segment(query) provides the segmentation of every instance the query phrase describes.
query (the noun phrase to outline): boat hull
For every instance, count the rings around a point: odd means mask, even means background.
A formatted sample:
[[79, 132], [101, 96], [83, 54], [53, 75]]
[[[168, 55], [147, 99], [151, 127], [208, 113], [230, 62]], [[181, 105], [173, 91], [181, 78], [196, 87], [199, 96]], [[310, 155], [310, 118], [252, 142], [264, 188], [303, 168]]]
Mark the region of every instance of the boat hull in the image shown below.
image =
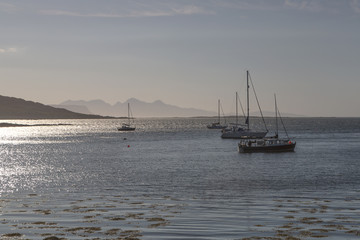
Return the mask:
[[118, 130], [119, 131], [135, 131], [135, 128], [130, 127], [126, 128], [119, 127]]
[[248, 146], [239, 144], [238, 147], [238, 151], [241, 153], [263, 152], [293, 152], [295, 148], [296, 144], [297, 143], [289, 143], [287, 144], [276, 145], [266, 146]]

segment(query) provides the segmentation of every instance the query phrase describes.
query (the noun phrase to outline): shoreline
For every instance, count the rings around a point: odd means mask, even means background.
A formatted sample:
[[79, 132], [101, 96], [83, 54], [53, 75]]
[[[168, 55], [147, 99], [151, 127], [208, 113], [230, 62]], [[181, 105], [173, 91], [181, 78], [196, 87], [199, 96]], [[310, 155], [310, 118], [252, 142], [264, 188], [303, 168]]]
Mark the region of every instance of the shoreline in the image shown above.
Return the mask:
[[34, 125], [28, 124], [21, 124], [5, 123], [0, 123], [0, 128], [11, 127], [29, 127], [46, 126], [70, 126], [74, 124], [61, 124], [63, 123], [57, 124], [32, 124]]

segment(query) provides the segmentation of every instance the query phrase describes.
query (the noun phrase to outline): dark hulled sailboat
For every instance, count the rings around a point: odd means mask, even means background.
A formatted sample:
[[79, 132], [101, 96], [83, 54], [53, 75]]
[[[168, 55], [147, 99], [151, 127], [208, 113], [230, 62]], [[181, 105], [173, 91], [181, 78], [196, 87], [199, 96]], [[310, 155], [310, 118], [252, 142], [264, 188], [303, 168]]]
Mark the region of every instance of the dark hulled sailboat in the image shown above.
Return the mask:
[[[279, 110], [278, 111], [276, 100], [276, 95], [275, 97], [275, 110], [276, 126], [276, 130], [275, 135], [276, 136], [259, 139], [244, 139], [239, 142], [238, 147], [238, 151], [241, 153], [264, 152], [290, 152], [294, 151], [296, 144], [296, 142], [291, 140], [288, 135], [285, 127], [282, 120]], [[286, 134], [288, 138], [281, 139], [279, 138], [278, 133], [278, 113], [280, 118]]]

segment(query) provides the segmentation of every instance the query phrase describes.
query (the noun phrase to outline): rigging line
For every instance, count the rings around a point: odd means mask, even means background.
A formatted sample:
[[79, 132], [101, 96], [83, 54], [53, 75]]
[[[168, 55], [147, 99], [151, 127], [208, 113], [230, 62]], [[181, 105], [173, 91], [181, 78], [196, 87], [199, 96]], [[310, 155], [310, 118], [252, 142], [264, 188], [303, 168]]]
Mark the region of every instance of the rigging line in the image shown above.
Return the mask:
[[222, 106], [221, 102], [220, 104], [220, 108], [222, 112], [224, 120], [225, 125], [226, 123], [226, 119]]
[[129, 119], [132, 119], [132, 123], [134, 123], [134, 119], [132, 111], [130, 107], [130, 104], [129, 107], [129, 112], [130, 114]]
[[278, 124], [277, 111], [278, 111], [277, 108], [278, 110], [277, 105], [276, 94], [274, 94], [275, 104], [275, 112], [276, 126], [276, 136], [278, 136]]
[[289, 136], [285, 126], [283, 122], [283, 120], [280, 113], [279, 109], [277, 107], [278, 114], [284, 129], [287, 137], [289, 140]]
[[233, 109], [235, 108], [234, 105], [234, 101], [236, 106], [236, 99], [235, 101], [232, 99], [230, 107], [230, 110], [228, 110], [229, 114], [229, 116], [230, 122], [228, 123], [232, 124], [231, 121], [233, 121], [234, 114], [233, 113]]
[[240, 104], [243, 115], [245, 120], [246, 120], [246, 117], [245, 112], [243, 106], [239, 97], [238, 96], [238, 101]]
[[249, 73], [250, 80], [252, 87], [257, 103], [257, 104], [259, 108], [262, 119], [266, 130], [267, 132], [268, 130], [263, 114], [258, 100], [256, 92], [254, 86], [252, 79], [250, 74]]

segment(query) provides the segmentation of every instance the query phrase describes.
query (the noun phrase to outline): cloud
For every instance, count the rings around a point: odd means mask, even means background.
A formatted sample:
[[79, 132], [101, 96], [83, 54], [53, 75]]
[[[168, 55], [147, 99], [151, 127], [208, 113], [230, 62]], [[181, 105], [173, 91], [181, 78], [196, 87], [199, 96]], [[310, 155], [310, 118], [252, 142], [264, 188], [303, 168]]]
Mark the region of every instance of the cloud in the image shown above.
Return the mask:
[[17, 7], [15, 5], [6, 3], [0, 3], [0, 11], [10, 13], [16, 12], [17, 11]]
[[264, 11], [270, 11], [277, 10], [281, 9], [281, 2], [277, 1], [273, 1], [253, 0], [245, 0], [241, 1], [213, 1], [214, 5], [219, 7], [231, 9], [247, 10]]
[[305, 0], [301, 1], [297, 0], [285, 0], [284, 2], [284, 6], [290, 8], [298, 10], [302, 10], [315, 12], [319, 12], [323, 10], [324, 10], [324, 6], [321, 4], [319, 0]]
[[134, 12], [120, 14], [120, 13], [116, 14], [112, 13], [84, 13], [67, 11], [57, 10], [43, 10], [39, 12], [44, 15], [61, 16], [85, 17], [89, 17], [110, 18], [120, 18], [141, 17], [154, 17], [165, 16], [169, 16], [174, 15], [168, 12], [158, 11], [132, 11]]
[[261, 11], [265, 12], [276, 11], [282, 11], [293, 10], [303, 12], [319, 13], [338, 14], [348, 14], [349, 8], [354, 12], [360, 13], [360, 0], [220, 0], [222, 1], [214, 0], [202, 1], [205, 2], [209, 9], [215, 9], [217, 10], [221, 8], [226, 9], [234, 9], [242, 11], [246, 13], [248, 11]]
[[193, 5], [177, 6], [163, 6], [156, 9], [147, 7], [143, 5], [143, 9], [137, 10], [126, 10], [122, 12], [114, 13], [115, 12], [107, 13], [102, 12], [94, 13], [84, 13], [71, 11], [55, 10], [41, 10], [40, 14], [46, 15], [61, 16], [87, 17], [112, 18], [131, 18], [152, 17], [173, 16], [182, 15], [186, 15], [209, 14], [214, 14], [216, 13], [210, 10], [206, 10], [198, 6]]
[[215, 14], [215, 12], [214, 11], [206, 10], [200, 7], [193, 5], [188, 5], [190, 6], [186, 6], [179, 8], [174, 8], [172, 9], [174, 13], [176, 13], [178, 15], [186, 15], [203, 14]]
[[360, 4], [359, 0], [352, 0], [350, 4], [351, 8], [357, 13], [360, 13]]
[[17, 49], [15, 48], [5, 48], [7, 49], [3, 48], [0, 48], [0, 53], [13, 53], [17, 52]]
[[336, 0], [284, 0], [284, 7], [289, 9], [293, 9], [301, 11], [316, 12], [326, 12], [332, 14], [336, 14], [343, 13], [349, 14], [349, 10], [359, 14], [360, 12], [360, 0], [344, 0], [340, 1]]

